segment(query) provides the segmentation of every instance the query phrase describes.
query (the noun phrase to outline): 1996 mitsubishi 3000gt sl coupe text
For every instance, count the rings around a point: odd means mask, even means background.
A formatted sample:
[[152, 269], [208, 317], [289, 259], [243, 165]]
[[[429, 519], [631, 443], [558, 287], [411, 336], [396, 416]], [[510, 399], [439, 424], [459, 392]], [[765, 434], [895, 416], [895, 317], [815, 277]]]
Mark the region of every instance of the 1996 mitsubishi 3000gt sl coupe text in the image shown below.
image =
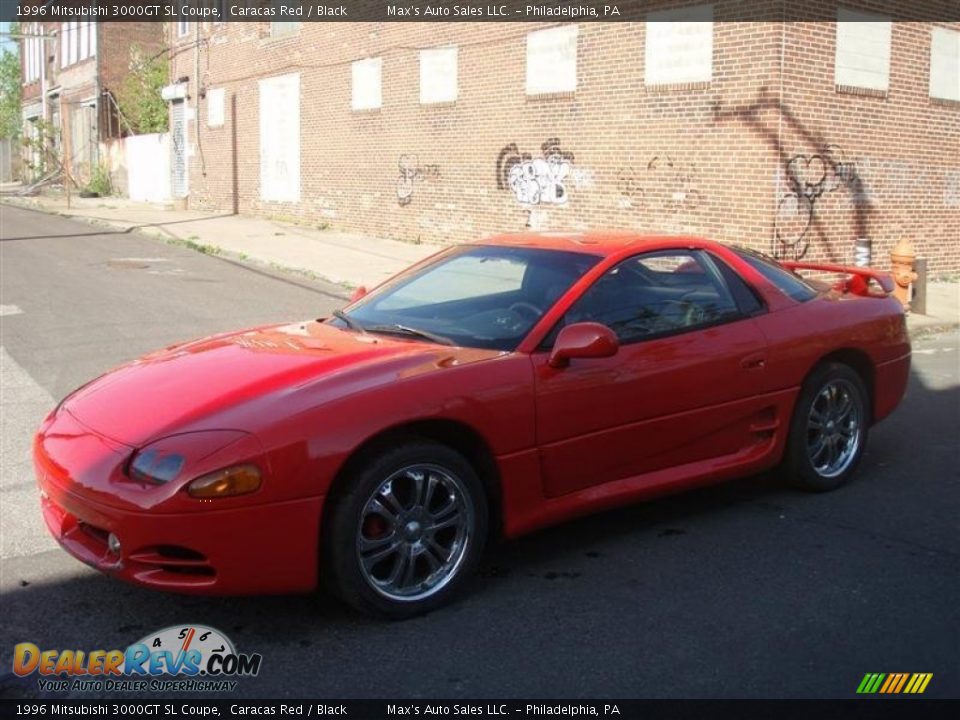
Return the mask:
[[[95, 568], [140, 585], [184, 592], [226, 594], [306, 591], [322, 583], [357, 608], [396, 619], [427, 611], [448, 600], [473, 572], [489, 537], [510, 537], [590, 511], [769, 469], [807, 490], [831, 490], [848, 480], [861, 458], [871, 426], [895, 410], [906, 388], [911, 354], [903, 313], [887, 275], [866, 269], [776, 262], [759, 253], [695, 238], [612, 233], [507, 235], [445, 249], [353, 301], [329, 318], [227, 333], [170, 347], [110, 371], [70, 394], [46, 417], [35, 440], [34, 455], [45, 522], [64, 549]], [[802, 279], [795, 269], [840, 273], [838, 282]]]

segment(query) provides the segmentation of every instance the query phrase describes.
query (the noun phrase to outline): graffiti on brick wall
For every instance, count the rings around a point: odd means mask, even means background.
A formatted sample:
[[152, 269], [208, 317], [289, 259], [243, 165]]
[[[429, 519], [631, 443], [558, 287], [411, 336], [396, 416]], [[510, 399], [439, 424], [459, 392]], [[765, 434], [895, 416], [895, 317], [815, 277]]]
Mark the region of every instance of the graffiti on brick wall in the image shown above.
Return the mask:
[[643, 175], [631, 166], [622, 166], [617, 169], [617, 189], [619, 200], [619, 207], [626, 209], [638, 204], [642, 205], [645, 195], [641, 178]]
[[646, 169], [647, 181], [650, 186], [658, 189], [654, 193], [646, 192], [647, 197], [656, 201], [659, 210], [671, 213], [696, 211], [701, 203], [701, 195], [697, 188], [697, 174], [695, 166], [692, 162], [676, 159], [666, 154], [654, 156], [648, 163]]
[[661, 153], [651, 156], [650, 160], [639, 167], [627, 165], [617, 168], [617, 189], [619, 198], [618, 205], [622, 210], [637, 207], [647, 211], [663, 214], [677, 214], [694, 212], [701, 206], [702, 197], [698, 187], [698, 174], [694, 162], [674, 158], [670, 154]]
[[407, 206], [412, 202], [416, 185], [420, 182], [440, 179], [440, 168], [438, 164], [420, 165], [417, 155], [401, 154], [398, 163], [399, 173], [396, 183], [396, 195], [398, 203], [401, 207]]
[[511, 191], [518, 202], [525, 205], [564, 204], [569, 200], [568, 185], [574, 160], [574, 154], [561, 148], [560, 138], [549, 138], [541, 146], [541, 156], [535, 157], [528, 153], [521, 153], [516, 143], [509, 143], [502, 148], [498, 155], [496, 163], [496, 179], [498, 189]]
[[947, 207], [956, 207], [956, 192], [951, 192], [951, 183], [957, 182], [953, 179], [960, 170], [960, 167], [942, 169], [925, 163], [902, 159], [867, 156], [856, 157], [855, 165], [858, 176], [863, 180], [862, 185], [851, 199], [854, 203], [865, 204], [878, 204], [885, 198], [903, 197], [908, 195], [929, 196], [936, 188], [943, 187], [943, 204]]
[[819, 153], [793, 155], [784, 165], [786, 191], [779, 198], [775, 222], [775, 235], [781, 246], [779, 253], [801, 259], [808, 250], [810, 231], [815, 225], [823, 202], [827, 196], [839, 189], [843, 189], [842, 198], [855, 214], [863, 214], [880, 205], [884, 198], [891, 200], [912, 195], [923, 196], [942, 182], [944, 206], [959, 205], [957, 189], [951, 189], [951, 170], [942, 173], [935, 168], [905, 160], [865, 156], [847, 159], [839, 145], [827, 145]]
[[809, 243], [808, 232], [815, 219], [818, 202], [826, 195], [842, 187], [852, 190], [852, 203], [859, 204], [864, 202], [862, 186], [855, 163], [845, 160], [842, 149], [836, 145], [827, 145], [814, 155], [798, 154], [787, 159], [784, 169], [787, 190], [778, 201], [775, 223], [775, 233], [784, 250], [796, 258], [802, 258], [806, 253]]

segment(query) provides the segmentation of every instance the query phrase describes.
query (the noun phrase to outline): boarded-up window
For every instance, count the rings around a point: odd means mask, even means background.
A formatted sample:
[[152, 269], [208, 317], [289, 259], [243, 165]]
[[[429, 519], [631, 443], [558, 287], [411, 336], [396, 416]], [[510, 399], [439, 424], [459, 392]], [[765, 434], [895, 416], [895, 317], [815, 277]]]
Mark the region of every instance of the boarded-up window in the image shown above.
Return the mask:
[[882, 91], [888, 90], [892, 24], [888, 17], [839, 7], [837, 15], [835, 72], [835, 82], [837, 86], [853, 87]]
[[38, 24], [27, 25], [25, 31], [27, 36], [24, 42], [24, 51], [25, 55], [24, 64], [24, 82], [29, 83], [39, 80], [41, 75], [41, 67], [45, 50], [43, 37], [44, 33], [44, 28]]
[[259, 81], [260, 107], [260, 199], [267, 201], [296, 202], [300, 200], [300, 78], [299, 73], [284, 75]]
[[456, 101], [458, 93], [458, 47], [453, 47], [421, 50], [420, 55], [420, 104], [452, 102]]
[[941, 27], [933, 27], [931, 35], [930, 74], [930, 96], [936, 98], [960, 101], [960, 31], [953, 30]]
[[75, 64], [78, 60], [79, 21], [71, 21], [69, 24], [69, 38], [70, 60], [70, 64]]
[[96, 23], [92, 21], [73, 21], [60, 23], [60, 45], [61, 67], [67, 67], [76, 63], [96, 56], [97, 44], [97, 30]]
[[645, 62], [645, 84], [650, 85], [671, 85], [712, 81], [713, 53], [713, 5], [702, 5], [648, 13], [646, 19]]
[[572, 24], [528, 33], [526, 47], [526, 94], [531, 95], [574, 92], [577, 86], [577, 55], [578, 25]]
[[90, 21], [80, 21], [79, 26], [79, 59], [83, 60], [88, 57], [89, 49], [89, 37]]
[[284, 36], [297, 32], [301, 25], [301, 21], [291, 19], [297, 17], [292, 13], [299, 9], [303, 13], [299, 0], [271, 0], [270, 3], [273, 13], [273, 17], [279, 19], [270, 21], [270, 34], [274, 37]]
[[224, 107], [225, 93], [223, 88], [214, 88], [208, 90], [206, 95], [207, 107], [207, 123], [208, 127], [221, 127], [224, 123]]
[[382, 58], [370, 58], [353, 62], [351, 67], [352, 79], [352, 100], [351, 105], [353, 110], [364, 110], [377, 109], [382, 106]]

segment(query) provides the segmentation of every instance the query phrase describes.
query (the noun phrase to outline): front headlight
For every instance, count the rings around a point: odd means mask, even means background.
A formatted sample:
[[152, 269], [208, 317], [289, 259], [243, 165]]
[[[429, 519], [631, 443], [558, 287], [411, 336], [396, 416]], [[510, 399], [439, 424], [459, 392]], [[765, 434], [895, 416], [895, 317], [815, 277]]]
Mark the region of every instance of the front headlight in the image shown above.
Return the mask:
[[177, 478], [186, 460], [182, 454], [174, 452], [164, 452], [155, 448], [149, 448], [136, 454], [129, 468], [129, 474], [132, 479], [143, 482], [149, 482], [159, 484], [165, 484]]
[[135, 453], [128, 463], [126, 474], [129, 479], [150, 486], [169, 486], [173, 492], [184, 488], [191, 497], [205, 499], [228, 497], [250, 493], [260, 488], [264, 465], [262, 447], [256, 437], [248, 433], [232, 430], [213, 430], [192, 432], [169, 436], [155, 441]]
[[245, 464], [219, 470], [196, 479], [189, 483], [187, 490], [188, 494], [196, 498], [208, 499], [240, 495], [250, 493], [259, 489], [261, 482], [261, 476], [259, 468], [250, 464]]

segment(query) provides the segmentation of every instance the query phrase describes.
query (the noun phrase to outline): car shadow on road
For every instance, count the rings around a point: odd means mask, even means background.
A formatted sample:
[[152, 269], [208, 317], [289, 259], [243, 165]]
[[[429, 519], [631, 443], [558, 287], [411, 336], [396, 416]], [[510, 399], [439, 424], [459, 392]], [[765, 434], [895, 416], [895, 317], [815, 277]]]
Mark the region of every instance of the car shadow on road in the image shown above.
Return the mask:
[[[676, 642], [676, 613], [699, 617], [720, 636], [698, 638], [696, 651], [733, 676], [766, 674], [762, 623], [797, 614], [793, 593], [817, 594], [828, 590], [810, 586], [808, 566], [837, 566], [839, 549], [829, 539], [838, 536], [856, 554], [878, 543], [917, 556], [959, 556], [949, 508], [956, 507], [956, 483], [943, 470], [956, 462], [956, 429], [960, 416], [960, 386], [930, 388], [914, 373], [903, 408], [875, 429], [861, 469], [850, 484], [834, 494], [810, 495], [790, 490], [771, 472], [590, 516], [490, 547], [480, 573], [457, 602], [430, 615], [396, 624], [360, 616], [323, 594], [264, 597], [214, 598], [171, 595], [126, 585], [81, 567], [65, 556], [56, 560], [60, 580], [33, 581], [29, 563], [5, 570], [0, 668], [11, 669], [13, 645], [26, 640], [47, 648], [119, 649], [158, 629], [184, 623], [206, 624], [227, 633], [241, 651], [263, 653], [267, 670], [247, 686], [253, 695], [329, 693], [327, 697], [401, 696], [412, 681], [423, 696], [490, 695], [495, 677], [512, 694], [541, 692], [542, 696], [583, 696], [602, 689], [643, 696], [647, 687], [633, 674], [584, 665], [602, 640], [604, 654], [660, 653], [661, 666], [648, 681], [659, 696], [750, 693], [740, 685], [724, 686], [724, 670], [693, 679], [663, 650]], [[768, 582], [787, 589], [747, 622], [739, 609], [705, 599], [719, 581], [705, 566], [721, 564], [734, 585], [742, 580], [745, 594]], [[415, 649], [420, 668], [399, 668], [374, 689], [361, 677], [371, 659], [404, 657]], [[8, 675], [0, 680], [0, 697], [36, 697], [36, 676], [22, 679]], [[871, 582], [856, 577], [883, 604], [898, 605], [881, 578]], [[740, 662], [729, 654], [738, 643], [761, 648]], [[859, 567], [853, 559], [825, 584], [841, 582]], [[783, 558], [793, 552], [805, 554], [795, 567]], [[639, 622], [650, 650], [638, 645]], [[925, 583], [921, 570], [908, 583]], [[521, 666], [530, 668], [526, 679], [517, 675]]]

